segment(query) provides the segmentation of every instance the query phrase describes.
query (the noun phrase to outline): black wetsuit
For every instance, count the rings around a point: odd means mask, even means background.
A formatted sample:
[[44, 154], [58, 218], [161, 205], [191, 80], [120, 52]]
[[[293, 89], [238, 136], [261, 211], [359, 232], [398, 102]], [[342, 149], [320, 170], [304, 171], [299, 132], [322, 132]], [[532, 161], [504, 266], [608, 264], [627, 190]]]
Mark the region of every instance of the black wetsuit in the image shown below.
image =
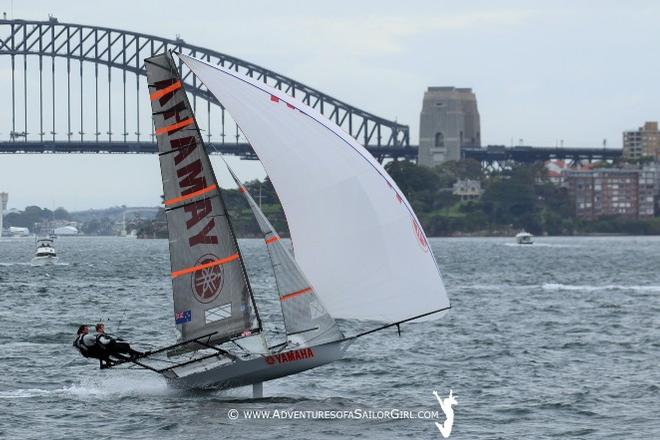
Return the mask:
[[97, 345], [109, 355], [125, 361], [128, 358], [133, 358], [142, 355], [142, 353], [131, 348], [129, 344], [121, 339], [108, 334], [103, 333], [96, 336]]

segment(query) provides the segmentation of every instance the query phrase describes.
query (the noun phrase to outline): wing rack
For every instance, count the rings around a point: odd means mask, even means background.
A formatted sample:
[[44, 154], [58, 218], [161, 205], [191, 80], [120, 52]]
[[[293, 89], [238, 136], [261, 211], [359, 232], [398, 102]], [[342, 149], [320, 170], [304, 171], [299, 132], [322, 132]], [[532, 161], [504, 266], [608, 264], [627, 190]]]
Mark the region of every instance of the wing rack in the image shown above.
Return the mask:
[[[168, 370], [182, 366], [187, 365], [207, 359], [220, 355], [225, 356], [235, 361], [237, 357], [229, 352], [211, 344], [203, 341], [209, 339], [218, 332], [213, 332], [198, 337], [146, 352], [140, 356], [116, 361], [107, 367], [110, 368], [129, 363], [137, 365], [141, 367], [155, 372], [161, 374]], [[169, 366], [165, 368], [157, 369], [140, 361], [146, 359], [154, 355], [169, 351], [173, 349], [188, 345], [189, 344], [194, 344], [202, 346], [204, 348], [209, 348], [214, 350], [218, 353], [211, 354]]]

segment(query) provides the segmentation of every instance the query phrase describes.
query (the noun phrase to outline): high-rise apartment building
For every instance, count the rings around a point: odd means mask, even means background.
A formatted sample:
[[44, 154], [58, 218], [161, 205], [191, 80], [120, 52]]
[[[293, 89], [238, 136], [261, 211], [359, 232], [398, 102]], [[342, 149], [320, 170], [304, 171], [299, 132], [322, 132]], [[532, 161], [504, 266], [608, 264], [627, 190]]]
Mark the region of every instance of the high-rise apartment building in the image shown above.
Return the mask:
[[608, 216], [617, 216], [631, 218], [643, 218], [654, 217], [654, 183], [655, 175], [650, 171], [627, 169], [613, 169], [603, 168], [592, 170], [563, 170], [564, 181], [568, 188], [570, 195], [575, 199], [575, 212], [578, 217], [592, 220]]
[[[649, 202], [653, 196], [654, 209], [654, 213], [660, 213], [660, 160], [648, 162], [642, 164], [640, 172], [640, 195], [642, 199]], [[651, 211], [649, 207], [647, 207], [647, 211]]]
[[658, 122], [645, 122], [644, 126], [636, 130], [624, 131], [623, 136], [623, 154], [626, 159], [638, 159], [642, 157], [653, 157], [660, 161], [660, 133], [658, 130]]
[[470, 88], [440, 87], [429, 87], [424, 95], [422, 111], [420, 117], [420, 134], [418, 158], [418, 164], [431, 167], [449, 160], [461, 160], [461, 146], [481, 146], [480, 125], [480, 119], [475, 95]]

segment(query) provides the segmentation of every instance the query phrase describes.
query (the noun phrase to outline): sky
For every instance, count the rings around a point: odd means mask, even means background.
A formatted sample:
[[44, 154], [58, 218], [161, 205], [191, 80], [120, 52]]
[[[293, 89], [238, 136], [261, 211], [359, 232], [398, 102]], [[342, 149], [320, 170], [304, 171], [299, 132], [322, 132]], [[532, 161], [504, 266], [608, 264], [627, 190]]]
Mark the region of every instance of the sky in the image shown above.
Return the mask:
[[[63, 22], [103, 26], [173, 38], [178, 34], [187, 42], [238, 57], [287, 76], [376, 115], [410, 125], [412, 143], [417, 145], [422, 95], [428, 86], [471, 87], [477, 95], [483, 144], [524, 144], [546, 146], [601, 147], [605, 138], [609, 147], [621, 147], [622, 130], [635, 129], [648, 120], [660, 120], [660, 59], [657, 55], [660, 32], [660, 1], [576, 1], [348, 1], [209, 1], [181, 2], [115, 0], [111, 2], [0, 0], [0, 10], [15, 18], [46, 20], [50, 13]], [[9, 192], [9, 208], [22, 209], [28, 205], [76, 210], [122, 205], [156, 206], [162, 192], [157, 157], [148, 155], [1, 155], [0, 160], [0, 191]], [[244, 180], [265, 175], [258, 162], [228, 159]], [[7, 103], [10, 87], [7, 57], [0, 56], [0, 99]], [[6, 139], [11, 129], [9, 107], [0, 105], [0, 139]], [[213, 162], [217, 169], [222, 162], [216, 157]]]

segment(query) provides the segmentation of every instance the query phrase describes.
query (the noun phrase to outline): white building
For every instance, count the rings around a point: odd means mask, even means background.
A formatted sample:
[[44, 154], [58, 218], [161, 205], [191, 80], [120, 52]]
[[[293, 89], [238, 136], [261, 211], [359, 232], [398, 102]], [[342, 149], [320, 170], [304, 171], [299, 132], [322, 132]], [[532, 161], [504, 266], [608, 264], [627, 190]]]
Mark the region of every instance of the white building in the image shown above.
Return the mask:
[[59, 236], [71, 236], [78, 235], [79, 231], [78, 230], [75, 226], [67, 225], [68, 226], [59, 227], [54, 229], [54, 233]]
[[28, 228], [22, 227], [13, 227], [13, 226], [9, 228], [9, 231], [10, 235], [15, 236], [22, 237], [26, 237], [30, 235], [30, 232]]

